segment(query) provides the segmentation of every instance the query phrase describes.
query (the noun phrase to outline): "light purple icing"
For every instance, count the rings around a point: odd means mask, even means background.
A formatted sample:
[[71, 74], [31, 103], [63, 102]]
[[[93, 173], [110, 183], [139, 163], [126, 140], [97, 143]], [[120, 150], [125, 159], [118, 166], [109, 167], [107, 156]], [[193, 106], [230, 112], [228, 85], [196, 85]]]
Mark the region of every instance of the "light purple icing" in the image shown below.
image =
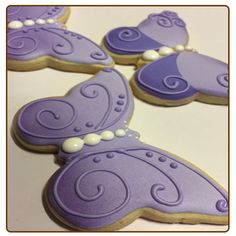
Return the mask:
[[175, 12], [165, 11], [159, 14], [153, 14], [149, 15], [147, 19], [142, 22], [138, 25], [138, 29], [152, 39], [164, 45], [169, 47], [173, 47], [180, 44], [181, 45], [185, 45], [188, 41], [188, 35], [184, 21], [180, 18], [178, 16]]
[[83, 64], [97, 64], [105, 66], [111, 66], [113, 62], [110, 56], [105, 51], [92, 41], [85, 37], [76, 33], [63, 29], [63, 26], [57, 22], [51, 23], [46, 22], [41, 25], [36, 22], [37, 19], [57, 18], [64, 13], [66, 8], [62, 7], [24, 7], [8, 7], [8, 21], [20, 20], [23, 24], [24, 20], [31, 19], [35, 21], [33, 26], [24, 26], [18, 29], [10, 29], [7, 36], [7, 43], [8, 59], [22, 61], [26, 61], [36, 59], [43, 56], [48, 56], [68, 62]]
[[9, 6], [7, 9], [7, 18], [8, 22], [14, 21], [16, 20], [20, 21], [31, 20], [35, 20], [39, 18], [41, 19], [58, 18], [64, 14], [67, 9], [67, 7], [63, 7], [53, 6], [55, 7], [49, 6]]
[[202, 93], [211, 95], [215, 96], [228, 97], [228, 65], [220, 61], [197, 53], [189, 52], [183, 52], [178, 56], [177, 61], [177, 66], [182, 76], [198, 91]]
[[228, 65], [218, 60], [193, 52], [181, 52], [183, 53], [173, 54], [155, 61], [145, 66], [138, 71], [135, 76], [135, 80], [138, 86], [150, 94], [154, 96], [162, 98], [162, 99], [175, 100], [181, 99], [192, 96], [198, 92], [209, 95], [221, 97], [228, 97]]
[[[64, 159], [67, 164], [54, 174], [49, 183], [47, 197], [50, 205], [64, 220], [75, 227], [89, 229], [94, 229], [107, 226], [119, 220], [128, 214], [140, 208], [150, 208], [169, 213], [192, 213], [221, 216], [227, 216], [228, 208], [227, 193], [197, 169], [186, 163], [159, 149], [143, 143], [137, 139], [137, 133], [126, 127], [125, 122], [132, 114], [133, 108], [133, 98], [127, 81], [114, 69], [105, 69], [89, 80], [74, 87], [66, 97], [41, 99], [28, 104], [21, 109], [18, 116], [16, 126], [18, 135], [28, 143], [39, 145], [44, 144], [52, 144], [59, 147], [58, 157]], [[109, 130], [113, 132], [118, 129], [127, 129], [125, 137], [116, 137], [108, 141], [102, 141], [98, 144], [91, 146], [85, 145], [81, 151], [71, 154], [63, 152], [62, 143], [67, 138], [76, 136], [82, 139], [86, 133], [95, 133], [100, 135], [102, 131]], [[121, 107], [119, 113], [115, 108]]]
[[25, 61], [35, 59], [41, 56], [51, 56], [63, 60], [71, 62], [89, 64], [93, 64], [112, 65], [112, 59], [107, 55], [103, 49], [87, 38], [76, 33], [60, 28], [56, 25], [50, 25], [48, 24], [44, 26], [36, 25], [29, 27], [24, 27], [23, 29], [13, 30], [8, 33], [8, 39], [7, 43], [8, 49], [8, 59], [21, 60]]
[[178, 17], [178, 16], [175, 12], [165, 11], [159, 14], [150, 14], [147, 19], [143, 21], [136, 27], [122, 27], [111, 30], [105, 37], [104, 42], [106, 47], [112, 52], [123, 55], [135, 54], [139, 54], [151, 49], [157, 50], [163, 46], [173, 47], [177, 45], [183, 45], [187, 44], [188, 40], [188, 35], [184, 21]]

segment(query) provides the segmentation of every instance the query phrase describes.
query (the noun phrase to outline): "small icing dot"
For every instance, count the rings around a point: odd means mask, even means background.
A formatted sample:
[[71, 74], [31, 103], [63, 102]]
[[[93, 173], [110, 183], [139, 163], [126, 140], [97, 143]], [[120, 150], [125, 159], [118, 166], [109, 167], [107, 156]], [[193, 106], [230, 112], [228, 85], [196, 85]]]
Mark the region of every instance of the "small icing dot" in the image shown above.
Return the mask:
[[93, 123], [91, 122], [87, 122], [86, 125], [88, 127], [93, 127]]
[[179, 166], [175, 163], [171, 163], [170, 166], [171, 168], [175, 169]]
[[51, 18], [49, 18], [48, 20], [47, 18], [47, 23], [51, 24], [55, 23], [55, 20]]
[[159, 59], [160, 56], [158, 52], [154, 50], [148, 50], [146, 51], [142, 54], [142, 58], [145, 60], [149, 61], [153, 61]]
[[124, 99], [125, 97], [125, 95], [124, 94], [120, 94], [119, 97], [120, 99]]
[[111, 153], [107, 153], [106, 157], [107, 155], [107, 158], [113, 158], [114, 156], [114, 154], [110, 152]]
[[159, 54], [163, 56], [166, 56], [173, 53], [175, 51], [171, 48], [167, 47], [162, 47], [160, 48], [159, 49]]
[[151, 152], [147, 152], [146, 155], [148, 157], [152, 157], [153, 155], [153, 153]]
[[117, 103], [119, 105], [124, 105], [124, 101], [120, 100], [118, 100]]
[[185, 49], [183, 45], [176, 45], [174, 49], [176, 50], [174, 51], [180, 52], [185, 50], [183, 49]]
[[81, 139], [77, 137], [72, 137], [74, 138], [70, 138], [64, 141], [62, 145], [62, 148], [64, 152], [71, 153], [77, 152], [81, 150], [84, 144], [84, 141]]
[[23, 27], [23, 23], [20, 21], [12, 21], [8, 24], [8, 28], [11, 29], [18, 29]]
[[115, 135], [118, 137], [122, 137], [126, 135], [126, 134], [125, 130], [121, 129], [119, 129], [115, 131]]
[[24, 20], [24, 25], [27, 26], [32, 26], [36, 23], [32, 20], [26, 20], [25, 22]]
[[132, 134], [128, 134], [128, 137], [132, 137]]
[[114, 133], [110, 131], [105, 131], [101, 133], [101, 139], [104, 140], [109, 141], [107, 140], [112, 140], [114, 137]]
[[75, 127], [74, 130], [76, 132], [80, 132], [81, 130], [81, 128], [77, 127]]
[[43, 19], [40, 19], [40, 18], [36, 20], [36, 24], [37, 24], [41, 25], [46, 23], [47, 22]]
[[115, 110], [117, 112], [121, 112], [122, 109], [120, 107], [116, 107]]
[[162, 156], [160, 157], [159, 158], [160, 163], [161, 162], [165, 162], [166, 161], [166, 157]]
[[96, 157], [92, 160], [96, 163], [99, 163], [101, 160], [101, 158], [97, 156], [98, 157]]
[[77, 36], [77, 34], [75, 33], [71, 33], [72, 38], [73, 37]]
[[100, 136], [94, 133], [90, 133], [92, 134], [87, 134], [84, 138], [84, 143], [87, 145], [92, 145], [90, 146], [95, 145], [96, 145], [100, 142], [101, 138]]

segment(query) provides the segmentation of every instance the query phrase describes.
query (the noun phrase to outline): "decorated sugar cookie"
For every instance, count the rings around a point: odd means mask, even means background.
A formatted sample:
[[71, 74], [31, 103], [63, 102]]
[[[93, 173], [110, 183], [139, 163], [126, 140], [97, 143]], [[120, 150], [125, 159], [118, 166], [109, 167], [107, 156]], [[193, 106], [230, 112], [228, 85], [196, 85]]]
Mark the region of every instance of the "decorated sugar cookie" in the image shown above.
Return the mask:
[[64, 7], [31, 7], [25, 6], [23, 7], [8, 7], [8, 27], [7, 42], [8, 64], [8, 69], [20, 71], [31, 71], [47, 67], [51, 67], [59, 70], [77, 72], [94, 73], [105, 67], [113, 67], [113, 62], [110, 56], [94, 42], [83, 36], [65, 29], [63, 23], [67, 20], [69, 13], [69, 9]]
[[213, 58], [194, 52], [184, 52], [180, 53], [176, 53], [155, 61], [143, 67], [137, 71], [131, 81], [131, 85], [133, 89], [134, 94], [141, 99], [153, 104], [168, 106], [176, 106], [186, 104], [195, 100], [207, 103], [224, 105], [228, 104], [228, 66], [227, 64]]
[[186, 51], [193, 50], [187, 45], [188, 41], [188, 34], [185, 23], [175, 12], [169, 11], [164, 11], [159, 14], [151, 14], [136, 27], [122, 27], [116, 28], [107, 33], [103, 41], [103, 46], [118, 64], [144, 64], [176, 52]]
[[8, 23], [11, 23], [9, 28], [12, 29], [16, 28], [17, 23], [18, 24], [23, 23], [26, 25], [30, 25], [35, 20], [39, 19], [43, 20], [52, 19], [56, 20], [62, 23], [66, 22], [68, 18], [70, 13], [70, 9], [68, 7], [64, 7], [54, 6], [56, 7], [48, 6], [9, 6], [7, 9], [7, 19]]
[[133, 111], [133, 98], [127, 80], [114, 69], [104, 69], [92, 78], [76, 86], [65, 97], [47, 98], [34, 101], [24, 106], [16, 115], [14, 125], [14, 132], [18, 140], [26, 147], [32, 150], [46, 151], [57, 153], [58, 158], [65, 161], [65, 165], [54, 174], [48, 183], [45, 193], [45, 198], [51, 212], [60, 220], [74, 229], [90, 231], [116, 230], [129, 224], [136, 219], [141, 217], [161, 222], [176, 223], [189, 223], [228, 224], [228, 203], [227, 192], [213, 180], [196, 167], [170, 153], [144, 143], [139, 140], [139, 134], [128, 127], [128, 123]]

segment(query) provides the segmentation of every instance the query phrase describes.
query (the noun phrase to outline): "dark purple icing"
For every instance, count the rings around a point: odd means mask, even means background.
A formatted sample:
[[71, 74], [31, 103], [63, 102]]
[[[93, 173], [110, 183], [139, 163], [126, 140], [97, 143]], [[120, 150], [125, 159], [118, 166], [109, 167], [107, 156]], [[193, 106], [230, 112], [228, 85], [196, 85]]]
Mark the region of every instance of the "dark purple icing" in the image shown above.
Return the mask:
[[137, 27], [121, 27], [113, 30], [109, 32], [105, 38], [104, 42], [107, 49], [112, 52], [125, 55], [128, 54], [138, 54], [150, 49], [154, 49], [157, 50], [163, 45], [151, 39], [140, 31]]
[[111, 52], [122, 55], [137, 54], [143, 53], [144, 51], [152, 49], [157, 50], [163, 46], [173, 47], [180, 44], [185, 45], [188, 40], [188, 35], [185, 24], [182, 19], [181, 20], [175, 12], [165, 11], [159, 14], [150, 14], [147, 19], [143, 21], [136, 27], [122, 27], [111, 30], [105, 37], [104, 40], [105, 45]]
[[[128, 82], [114, 69], [104, 69], [89, 80], [74, 87], [66, 97], [41, 99], [28, 104], [21, 109], [18, 115], [16, 126], [18, 135], [28, 143], [38, 145], [52, 144], [59, 147], [58, 157], [66, 160], [66, 165], [54, 174], [49, 183], [47, 197], [50, 205], [64, 220], [75, 227], [89, 229], [94, 229], [110, 225], [130, 213], [140, 208], [150, 208], [169, 213], [192, 213], [221, 216], [227, 216], [228, 208], [227, 192], [213, 182], [201, 172], [190, 165], [159, 149], [143, 143], [136, 138], [138, 134], [125, 126], [127, 119], [132, 115], [133, 107], [133, 101]], [[102, 141], [98, 144], [93, 146], [84, 145], [81, 151], [72, 154], [64, 153], [61, 147], [63, 141], [67, 138], [76, 136], [82, 138], [89, 133], [99, 134], [105, 130], [114, 131], [118, 129], [126, 129], [126, 135], [122, 137], [116, 137], [109, 141]], [[119, 113], [114, 110], [120, 98], [124, 102]]]
[[7, 9], [7, 21], [9, 22], [17, 20], [18, 21], [23, 21], [31, 19], [31, 20], [35, 20], [39, 18], [42, 19], [54, 18], [58, 18], [64, 14], [67, 9], [67, 7], [63, 7], [55, 6], [54, 7], [50, 6], [9, 6]]
[[163, 99], [174, 100], [186, 98], [192, 96], [198, 92], [209, 95], [223, 97], [228, 97], [228, 65], [218, 60], [193, 52], [181, 52], [183, 53], [173, 54], [155, 61], [145, 66], [138, 71], [135, 76], [136, 84], [142, 89], [152, 95]]
[[8, 39], [7, 43], [8, 49], [8, 59], [25, 61], [35, 59], [42, 56], [50, 56], [66, 61], [84, 64], [93, 64], [112, 65], [112, 59], [96, 44], [87, 38], [76, 33], [60, 28], [56, 25], [50, 25], [48, 24], [43, 26], [37, 25], [30, 27], [10, 31], [8, 34]]

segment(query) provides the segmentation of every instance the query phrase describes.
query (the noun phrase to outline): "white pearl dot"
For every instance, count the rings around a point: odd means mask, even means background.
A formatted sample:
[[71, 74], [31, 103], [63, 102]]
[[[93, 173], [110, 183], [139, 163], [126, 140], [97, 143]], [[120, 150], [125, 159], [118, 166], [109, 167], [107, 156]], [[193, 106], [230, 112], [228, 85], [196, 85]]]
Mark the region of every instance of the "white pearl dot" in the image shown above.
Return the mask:
[[49, 18], [48, 20], [47, 18], [47, 23], [51, 24], [55, 23], [55, 20], [51, 18]]
[[108, 140], [106, 141], [111, 140], [114, 138], [114, 133], [110, 131], [105, 131], [101, 133], [101, 136], [102, 140]]
[[36, 20], [36, 24], [37, 24], [41, 25], [46, 23], [47, 22], [43, 19], [40, 19], [40, 18]]
[[174, 49], [176, 50], [174, 51], [181, 52], [185, 50], [183, 49], [185, 49], [183, 45], [176, 45]]
[[101, 136], [93, 133], [89, 134], [87, 134], [84, 138], [84, 143], [87, 145], [95, 145], [99, 143], [101, 139]]
[[173, 53], [175, 51], [171, 48], [167, 47], [163, 47], [159, 48], [159, 51], [158, 51], [160, 55], [165, 56], [166, 56]]
[[13, 29], [18, 29], [23, 27], [23, 23], [20, 21], [12, 21], [8, 24], [8, 28]]
[[25, 22], [24, 20], [24, 25], [27, 26], [32, 26], [36, 23], [32, 20], [26, 20]]
[[187, 51], [192, 51], [194, 49], [192, 47], [188, 46], [186, 46], [185, 49]]
[[159, 57], [160, 57], [158, 52], [154, 50], [149, 50], [145, 51], [142, 55], [142, 57], [144, 60], [153, 61], [159, 59]]
[[72, 153], [77, 152], [81, 150], [84, 144], [84, 141], [81, 139], [77, 137], [74, 137], [72, 138], [67, 139], [63, 142], [62, 147], [63, 151], [68, 153]]
[[118, 137], [122, 137], [126, 135], [126, 134], [125, 130], [121, 129], [119, 129], [115, 131], [115, 135]]

